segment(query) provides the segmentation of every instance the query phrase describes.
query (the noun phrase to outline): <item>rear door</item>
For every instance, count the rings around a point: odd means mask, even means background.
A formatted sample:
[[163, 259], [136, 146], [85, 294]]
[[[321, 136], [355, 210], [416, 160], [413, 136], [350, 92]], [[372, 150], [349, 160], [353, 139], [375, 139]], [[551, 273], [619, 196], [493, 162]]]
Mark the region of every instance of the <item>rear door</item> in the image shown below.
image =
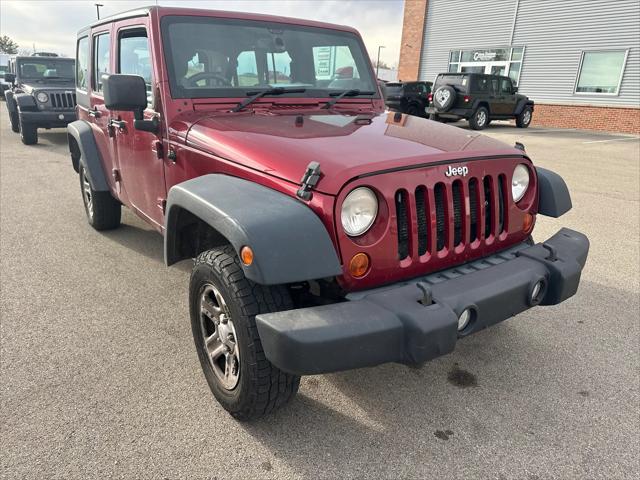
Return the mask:
[[511, 79], [507, 77], [499, 77], [500, 87], [500, 96], [501, 100], [500, 111], [502, 115], [511, 115], [514, 113], [517, 101], [517, 97], [513, 90]]
[[[154, 133], [134, 129], [134, 112], [111, 110], [112, 131], [117, 140], [118, 175], [121, 179], [122, 185], [131, 206], [159, 228], [164, 224], [164, 204], [166, 197], [163, 159], [160, 133]], [[141, 18], [118, 23], [115, 33], [116, 57], [115, 68], [117, 73], [138, 75], [144, 78], [147, 89], [148, 104], [142, 115], [146, 121], [155, 117], [159, 119], [160, 115], [154, 110], [155, 101], [154, 94], [154, 78], [157, 78], [152, 60], [153, 56], [146, 26], [140, 24]]]

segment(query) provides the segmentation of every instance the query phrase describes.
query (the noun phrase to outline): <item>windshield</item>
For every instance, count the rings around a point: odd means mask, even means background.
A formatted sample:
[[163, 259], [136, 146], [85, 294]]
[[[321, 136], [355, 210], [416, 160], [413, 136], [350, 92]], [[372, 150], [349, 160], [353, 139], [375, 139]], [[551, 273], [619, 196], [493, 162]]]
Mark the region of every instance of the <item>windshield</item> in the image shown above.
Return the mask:
[[74, 60], [48, 59], [40, 58], [34, 59], [31, 58], [20, 60], [18, 64], [19, 76], [20, 80], [40, 80], [58, 78], [69, 80], [74, 80]]
[[350, 33], [327, 29], [258, 21], [222, 19], [203, 17], [184, 17], [170, 16], [162, 19], [163, 38], [173, 98], [242, 97], [257, 90], [278, 87], [294, 87], [305, 88], [305, 92], [287, 93], [281, 96], [327, 97], [331, 93], [354, 89], [365, 91], [377, 91], [368, 58], [357, 36]]

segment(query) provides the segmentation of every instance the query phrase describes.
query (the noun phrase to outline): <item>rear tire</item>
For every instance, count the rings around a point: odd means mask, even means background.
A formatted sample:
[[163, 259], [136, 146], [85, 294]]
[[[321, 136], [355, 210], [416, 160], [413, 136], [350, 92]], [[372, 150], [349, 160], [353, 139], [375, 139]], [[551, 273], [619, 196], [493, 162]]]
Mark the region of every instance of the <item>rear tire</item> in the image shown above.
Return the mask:
[[89, 224], [95, 229], [99, 231], [117, 228], [121, 222], [121, 204], [113, 197], [109, 191], [95, 191], [92, 186], [85, 170], [84, 166], [80, 164], [79, 171], [80, 185], [85, 211]]
[[189, 291], [190, 316], [194, 341], [204, 375], [215, 398], [232, 416], [240, 420], [254, 419], [269, 413], [283, 405], [296, 395], [301, 377], [283, 372], [269, 362], [265, 355], [255, 323], [255, 316], [261, 313], [275, 312], [289, 309], [293, 306], [288, 292], [283, 286], [266, 286], [257, 284], [246, 278], [233, 246], [228, 245], [203, 252], [196, 258], [191, 276]]
[[407, 114], [412, 116], [421, 117], [425, 115], [421, 111], [417, 104], [410, 104], [407, 109]]
[[11, 130], [16, 133], [19, 133], [20, 129], [19, 121], [19, 117], [17, 112], [9, 112], [10, 122], [11, 126]]
[[19, 127], [20, 137], [23, 144], [28, 145], [33, 145], [38, 143], [38, 135], [37, 128], [33, 125], [24, 122], [20, 120], [19, 123]]
[[516, 126], [519, 128], [527, 128], [530, 124], [532, 120], [532, 115], [533, 111], [530, 106], [525, 106], [523, 110], [520, 114], [516, 116]]
[[480, 130], [484, 129], [488, 125], [489, 117], [489, 112], [487, 108], [483, 106], [478, 107], [469, 120], [469, 124], [471, 129], [476, 130]]

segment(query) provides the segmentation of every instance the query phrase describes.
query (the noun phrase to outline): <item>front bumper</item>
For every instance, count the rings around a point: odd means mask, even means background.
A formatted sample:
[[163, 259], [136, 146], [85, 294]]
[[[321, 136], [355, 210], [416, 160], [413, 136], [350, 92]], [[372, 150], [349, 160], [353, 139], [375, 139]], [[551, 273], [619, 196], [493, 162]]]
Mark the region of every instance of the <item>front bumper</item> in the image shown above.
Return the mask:
[[[589, 242], [584, 234], [564, 228], [545, 242], [535, 245], [524, 243], [494, 255], [451, 269], [407, 282], [349, 295], [348, 301], [335, 304], [260, 315], [255, 318], [266, 357], [278, 368], [297, 375], [316, 374], [377, 365], [388, 362], [421, 363], [451, 352], [458, 339], [510, 318], [534, 306], [558, 304], [576, 293], [589, 248]], [[458, 317], [467, 308], [472, 309], [472, 321], [462, 332], [458, 332]], [[418, 288], [418, 283], [431, 294], [432, 304], [425, 305], [423, 290]], [[542, 281], [542, 289], [536, 298], [532, 298], [533, 286]]]
[[75, 110], [62, 110], [58, 111], [20, 111], [20, 119], [25, 123], [41, 128], [64, 128], [70, 123], [76, 120], [77, 116]]

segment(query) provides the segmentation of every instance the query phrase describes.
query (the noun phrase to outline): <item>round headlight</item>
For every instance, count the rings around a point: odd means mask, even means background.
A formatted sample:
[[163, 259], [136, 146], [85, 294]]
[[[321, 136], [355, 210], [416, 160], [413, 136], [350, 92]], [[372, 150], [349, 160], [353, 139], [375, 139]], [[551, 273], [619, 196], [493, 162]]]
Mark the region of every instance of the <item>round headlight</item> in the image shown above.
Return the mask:
[[38, 92], [36, 96], [37, 100], [42, 103], [46, 103], [49, 99], [47, 93], [43, 92]]
[[529, 170], [527, 166], [523, 164], [518, 164], [515, 168], [513, 173], [512, 180], [512, 196], [515, 203], [522, 199], [528, 189], [530, 178]]
[[366, 232], [373, 224], [377, 215], [378, 207], [378, 202], [375, 194], [371, 189], [364, 187], [359, 187], [350, 192], [345, 199], [342, 206], [341, 217], [342, 226], [348, 236], [359, 236]]

